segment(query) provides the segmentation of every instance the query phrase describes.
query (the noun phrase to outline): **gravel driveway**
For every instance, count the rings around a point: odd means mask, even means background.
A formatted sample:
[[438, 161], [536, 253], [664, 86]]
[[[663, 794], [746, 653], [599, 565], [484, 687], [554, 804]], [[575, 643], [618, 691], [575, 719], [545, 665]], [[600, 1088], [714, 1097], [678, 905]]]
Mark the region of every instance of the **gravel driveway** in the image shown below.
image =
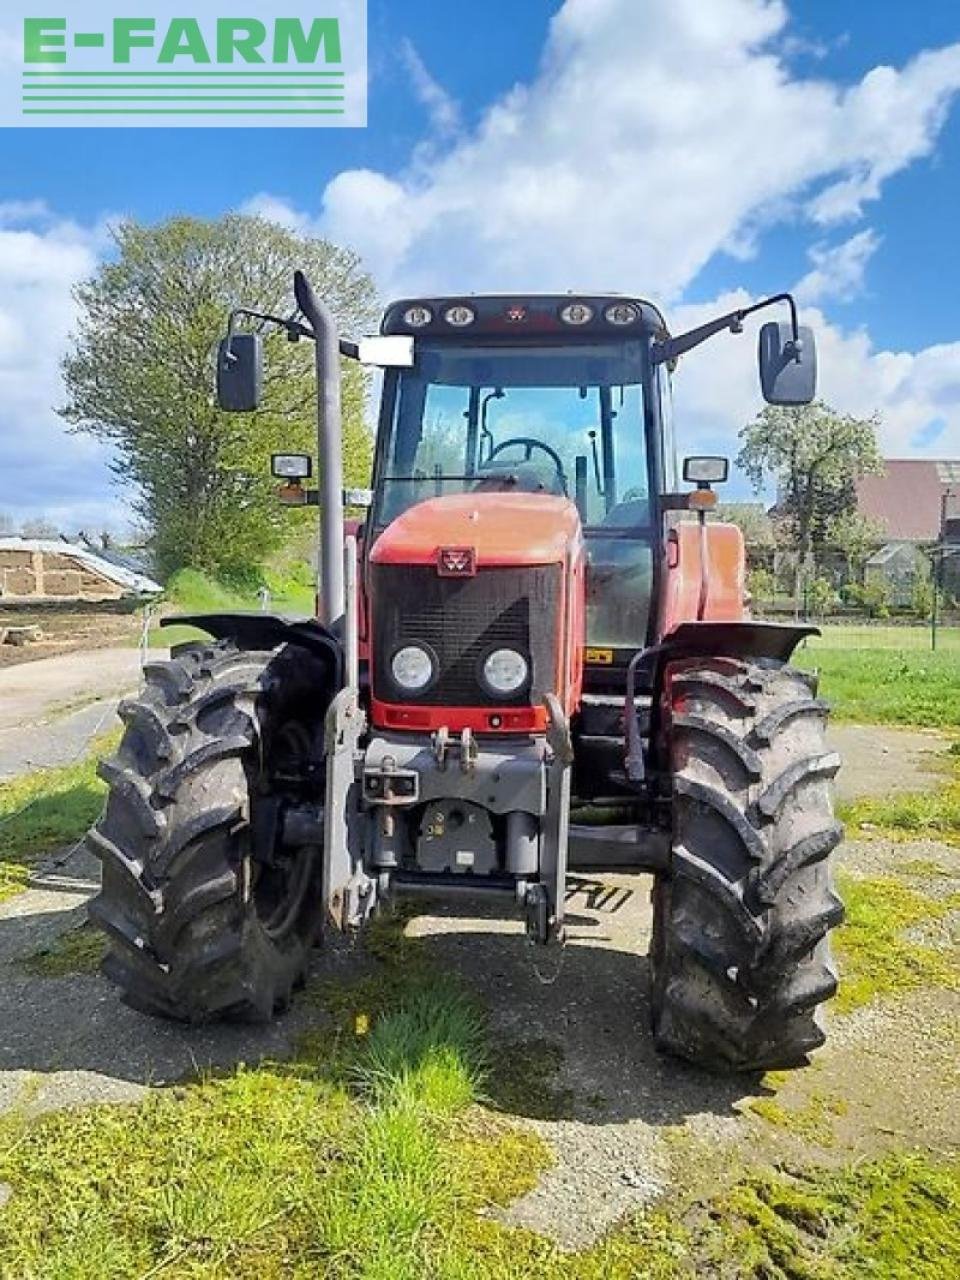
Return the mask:
[[72, 653], [0, 669], [0, 780], [36, 768], [67, 763], [83, 754], [91, 738], [114, 722], [114, 711], [119, 697], [139, 686], [141, 656], [137, 648], [115, 648]]

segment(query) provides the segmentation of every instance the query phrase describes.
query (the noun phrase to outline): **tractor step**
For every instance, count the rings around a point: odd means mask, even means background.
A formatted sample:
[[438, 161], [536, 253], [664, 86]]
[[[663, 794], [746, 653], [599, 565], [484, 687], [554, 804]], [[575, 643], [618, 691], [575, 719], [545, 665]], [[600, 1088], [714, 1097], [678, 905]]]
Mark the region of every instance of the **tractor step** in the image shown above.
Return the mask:
[[572, 871], [630, 869], [654, 873], [663, 871], [668, 867], [670, 858], [670, 832], [643, 827], [636, 824], [596, 826], [571, 823], [569, 830], [568, 868]]

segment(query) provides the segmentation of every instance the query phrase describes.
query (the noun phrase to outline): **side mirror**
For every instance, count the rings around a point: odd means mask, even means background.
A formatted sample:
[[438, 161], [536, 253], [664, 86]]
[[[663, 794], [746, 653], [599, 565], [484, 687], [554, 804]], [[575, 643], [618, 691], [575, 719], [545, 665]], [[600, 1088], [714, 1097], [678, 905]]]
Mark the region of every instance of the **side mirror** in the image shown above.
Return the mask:
[[260, 334], [238, 333], [222, 340], [219, 346], [217, 364], [217, 400], [220, 408], [228, 412], [251, 412], [258, 408], [262, 397], [263, 379], [263, 361], [262, 340]]
[[758, 354], [761, 388], [764, 399], [770, 404], [787, 406], [808, 404], [813, 400], [816, 392], [817, 367], [816, 344], [812, 329], [807, 326], [798, 326], [799, 340], [794, 342], [792, 325], [785, 322], [768, 322], [760, 328]]

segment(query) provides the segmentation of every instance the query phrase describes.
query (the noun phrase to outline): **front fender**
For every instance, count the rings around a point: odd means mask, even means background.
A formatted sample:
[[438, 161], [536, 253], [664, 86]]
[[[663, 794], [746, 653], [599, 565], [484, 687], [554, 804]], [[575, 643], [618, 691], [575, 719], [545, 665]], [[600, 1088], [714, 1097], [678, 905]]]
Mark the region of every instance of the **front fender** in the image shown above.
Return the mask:
[[285, 644], [296, 644], [308, 649], [328, 662], [334, 677], [334, 688], [340, 688], [343, 682], [344, 652], [340, 639], [332, 632], [314, 619], [292, 621], [273, 614], [258, 612], [235, 612], [237, 613], [180, 614], [168, 615], [161, 619], [160, 626], [190, 626], [204, 631], [215, 639], [233, 641], [242, 650], [270, 650]]

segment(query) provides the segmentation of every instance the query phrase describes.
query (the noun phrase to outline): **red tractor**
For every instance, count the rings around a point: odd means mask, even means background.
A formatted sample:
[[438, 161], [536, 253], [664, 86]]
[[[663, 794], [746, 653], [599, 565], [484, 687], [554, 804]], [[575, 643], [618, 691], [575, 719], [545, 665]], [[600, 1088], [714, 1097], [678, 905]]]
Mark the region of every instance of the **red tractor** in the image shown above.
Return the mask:
[[[815, 346], [785, 294], [674, 337], [650, 302], [618, 296], [496, 296], [403, 300], [387, 308], [378, 338], [348, 343], [300, 273], [293, 320], [235, 311], [218, 356], [218, 402], [228, 411], [256, 409], [263, 377], [260, 332], [237, 331], [242, 316], [316, 342], [320, 490], [304, 488], [313, 460], [298, 454], [273, 458], [285, 502], [318, 504], [321, 524], [319, 618], [296, 622], [261, 614], [182, 617], [212, 637], [146, 668], [146, 690], [120, 709], [127, 729], [116, 756], [101, 767], [110, 795], [89, 843], [102, 860], [102, 889], [90, 911], [110, 939], [105, 971], [136, 1009], [195, 1023], [219, 1017], [268, 1019], [290, 1002], [324, 922], [354, 930], [382, 904], [407, 898], [499, 903], [521, 917], [534, 943], [560, 941], [570, 873], [631, 869], [653, 873], [652, 1011], [659, 1047], [707, 1066], [750, 1070], [798, 1065], [824, 1040], [818, 1012], [837, 987], [828, 934], [843, 916], [827, 862], [842, 833], [831, 812], [830, 783], [840, 761], [823, 745], [827, 711], [813, 677], [788, 665], [793, 649], [814, 628], [752, 621], [745, 605], [743, 544], [738, 528], [706, 519], [728, 466], [722, 457], [687, 457], [680, 492], [672, 437], [670, 376], [681, 354], [773, 302], [790, 306], [790, 321], [761, 327], [759, 376], [768, 402], [802, 404], [815, 394]], [[361, 524], [343, 523], [339, 366], [343, 355], [385, 367], [373, 479]]]

